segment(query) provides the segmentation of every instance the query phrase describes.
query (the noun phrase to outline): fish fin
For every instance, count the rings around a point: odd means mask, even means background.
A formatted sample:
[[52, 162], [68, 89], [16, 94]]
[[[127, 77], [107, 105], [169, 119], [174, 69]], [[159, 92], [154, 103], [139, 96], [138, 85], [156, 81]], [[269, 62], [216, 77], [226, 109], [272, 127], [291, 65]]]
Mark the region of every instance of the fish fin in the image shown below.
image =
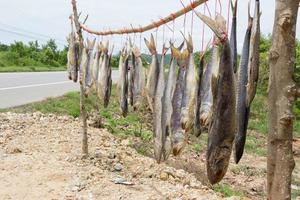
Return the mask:
[[171, 53], [173, 58], [179, 58], [181, 53], [180, 50], [173, 46], [173, 45], [172, 43], [170, 47], [171, 49]]
[[181, 51], [185, 43], [184, 41], [180, 44], [180, 46], [176, 48], [180, 51]]
[[[225, 33], [223, 28], [224, 26], [224, 25], [222, 25], [220, 21], [222, 17], [218, 17], [218, 14], [217, 16], [219, 19], [214, 20], [209, 17], [206, 16], [200, 13], [195, 11], [196, 15], [197, 16], [209, 27], [220, 40], [221, 41], [227, 41], [228, 37], [225, 30]], [[218, 24], [217, 22], [218, 20]], [[226, 27], [226, 24], [225, 26]]]
[[94, 47], [96, 40], [96, 38], [93, 39], [95, 40], [89, 41], [91, 40], [87, 39], [87, 48], [90, 50], [92, 50]]
[[236, 17], [237, 13], [237, 0], [231, 0], [231, 5], [232, 13], [233, 17]]
[[166, 47], [165, 44], [163, 44], [162, 55], [165, 55], [169, 49], [169, 48]]
[[133, 47], [132, 51], [135, 57], [140, 57], [141, 55], [141, 53], [138, 47], [134, 46], [136, 47]]
[[145, 43], [151, 54], [156, 54], [156, 48], [154, 39], [153, 34], [151, 34], [150, 43], [145, 37], [144, 39]]
[[248, 0], [248, 21], [249, 21], [251, 17], [252, 19], [251, 13], [250, 15], [251, 4], [251, 0]]
[[216, 19], [216, 23], [218, 28], [221, 29], [222, 32], [225, 33], [226, 33], [227, 30], [226, 25], [226, 21], [224, 17], [222, 15], [218, 14], [217, 13]]
[[190, 52], [188, 53], [193, 53], [193, 42], [192, 37], [189, 33], [188, 40], [186, 42], [188, 51]]

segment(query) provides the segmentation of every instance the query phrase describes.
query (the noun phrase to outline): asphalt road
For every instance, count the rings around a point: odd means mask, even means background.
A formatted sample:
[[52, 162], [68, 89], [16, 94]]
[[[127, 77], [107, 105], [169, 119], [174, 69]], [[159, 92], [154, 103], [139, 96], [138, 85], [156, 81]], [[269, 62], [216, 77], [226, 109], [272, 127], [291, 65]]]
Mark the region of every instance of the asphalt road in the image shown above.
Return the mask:
[[[6, 108], [13, 107], [29, 103], [43, 100], [49, 97], [55, 97], [60, 96], [68, 92], [73, 91], [79, 91], [79, 83], [74, 83], [68, 80], [66, 72], [28, 72], [26, 73], [0, 73], [0, 108]], [[117, 78], [117, 71], [113, 71], [112, 76], [113, 82], [115, 82]]]

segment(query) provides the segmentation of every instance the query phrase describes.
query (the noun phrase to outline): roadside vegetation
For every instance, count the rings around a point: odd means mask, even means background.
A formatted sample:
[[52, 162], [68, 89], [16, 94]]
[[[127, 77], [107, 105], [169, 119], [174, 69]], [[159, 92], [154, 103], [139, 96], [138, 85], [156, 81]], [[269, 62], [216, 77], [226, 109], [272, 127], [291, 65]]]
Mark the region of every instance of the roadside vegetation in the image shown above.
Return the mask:
[[67, 47], [61, 50], [59, 50], [55, 41], [51, 39], [45, 45], [40, 45], [37, 41], [26, 44], [22, 42], [16, 42], [9, 45], [0, 44], [0, 72], [14, 72], [37, 71], [57, 71], [66, 69], [67, 57]]

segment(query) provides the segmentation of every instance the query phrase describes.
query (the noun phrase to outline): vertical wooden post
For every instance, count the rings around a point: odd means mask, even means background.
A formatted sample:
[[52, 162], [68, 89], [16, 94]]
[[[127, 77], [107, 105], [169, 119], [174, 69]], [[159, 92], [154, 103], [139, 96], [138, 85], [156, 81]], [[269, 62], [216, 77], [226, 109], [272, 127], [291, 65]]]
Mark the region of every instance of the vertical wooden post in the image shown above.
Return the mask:
[[297, 17], [298, 12], [299, 0], [276, 0], [276, 5], [275, 16], [272, 39], [272, 46], [269, 53], [270, 76], [269, 77], [269, 91], [268, 102], [269, 106], [268, 117], [268, 148], [267, 171], [267, 191], [269, 200], [283, 200], [291, 199], [291, 177], [295, 162], [294, 162], [292, 145], [293, 139], [293, 115], [292, 110], [297, 94], [297, 89], [293, 78], [295, 59], [295, 36]]
[[[85, 106], [85, 92], [84, 88], [82, 84], [80, 84], [80, 110], [82, 121], [82, 153], [84, 157], [87, 157], [88, 155], [88, 145], [87, 126], [87, 112]], [[83, 41], [82, 30], [80, 26], [78, 13], [77, 9], [76, 2], [75, 0], [72, 0], [73, 11], [74, 17], [74, 21], [79, 41], [80, 51], [80, 56], [84, 46]]]

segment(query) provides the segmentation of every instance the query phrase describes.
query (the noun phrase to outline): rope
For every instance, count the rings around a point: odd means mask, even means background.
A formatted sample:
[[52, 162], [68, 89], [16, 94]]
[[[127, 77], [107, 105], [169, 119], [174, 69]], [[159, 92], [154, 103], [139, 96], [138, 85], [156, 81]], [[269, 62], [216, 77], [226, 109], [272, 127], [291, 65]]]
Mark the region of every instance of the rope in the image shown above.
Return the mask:
[[[184, 35], [186, 35], [186, 12], [185, 12], [184, 17], [184, 21], [183, 25], [184, 27]], [[181, 3], [184, 9], [185, 10], [186, 8], [182, 1], [183, 0], [180, 0]], [[192, 9], [193, 9], [193, 8], [192, 7]]]
[[231, 4], [230, 6], [231, 0], [228, 0], [228, 4], [227, 17], [227, 35], [229, 31], [229, 27], [230, 13], [230, 8]]
[[[201, 48], [203, 52], [204, 49], [204, 41], [205, 37], [204, 39], [205, 31], [205, 24], [203, 21], [202, 35], [202, 47]], [[206, 11], [206, 8], [204, 5], [204, 10], [203, 11], [205, 16]]]
[[117, 34], [136, 33], [145, 32], [156, 28], [166, 23], [170, 22], [175, 19], [183, 15], [187, 16], [186, 15], [186, 13], [189, 12], [200, 5], [204, 3], [209, 0], [193, 0], [195, 1], [191, 4], [187, 6], [184, 6], [184, 8], [174, 13], [167, 16], [168, 17], [162, 18], [165, 20], [159, 20], [146, 26], [144, 26], [140, 28], [126, 28], [108, 31], [97, 31], [90, 29], [84, 24], [80, 24], [80, 26], [83, 30], [92, 34], [99, 35], [108, 35]]
[[[193, 31], [194, 19], [194, 7], [193, 10], [191, 18], [191, 35], [193, 35]], [[190, 0], [191, 6], [194, 2], [193, 0], [193, 2]]]

